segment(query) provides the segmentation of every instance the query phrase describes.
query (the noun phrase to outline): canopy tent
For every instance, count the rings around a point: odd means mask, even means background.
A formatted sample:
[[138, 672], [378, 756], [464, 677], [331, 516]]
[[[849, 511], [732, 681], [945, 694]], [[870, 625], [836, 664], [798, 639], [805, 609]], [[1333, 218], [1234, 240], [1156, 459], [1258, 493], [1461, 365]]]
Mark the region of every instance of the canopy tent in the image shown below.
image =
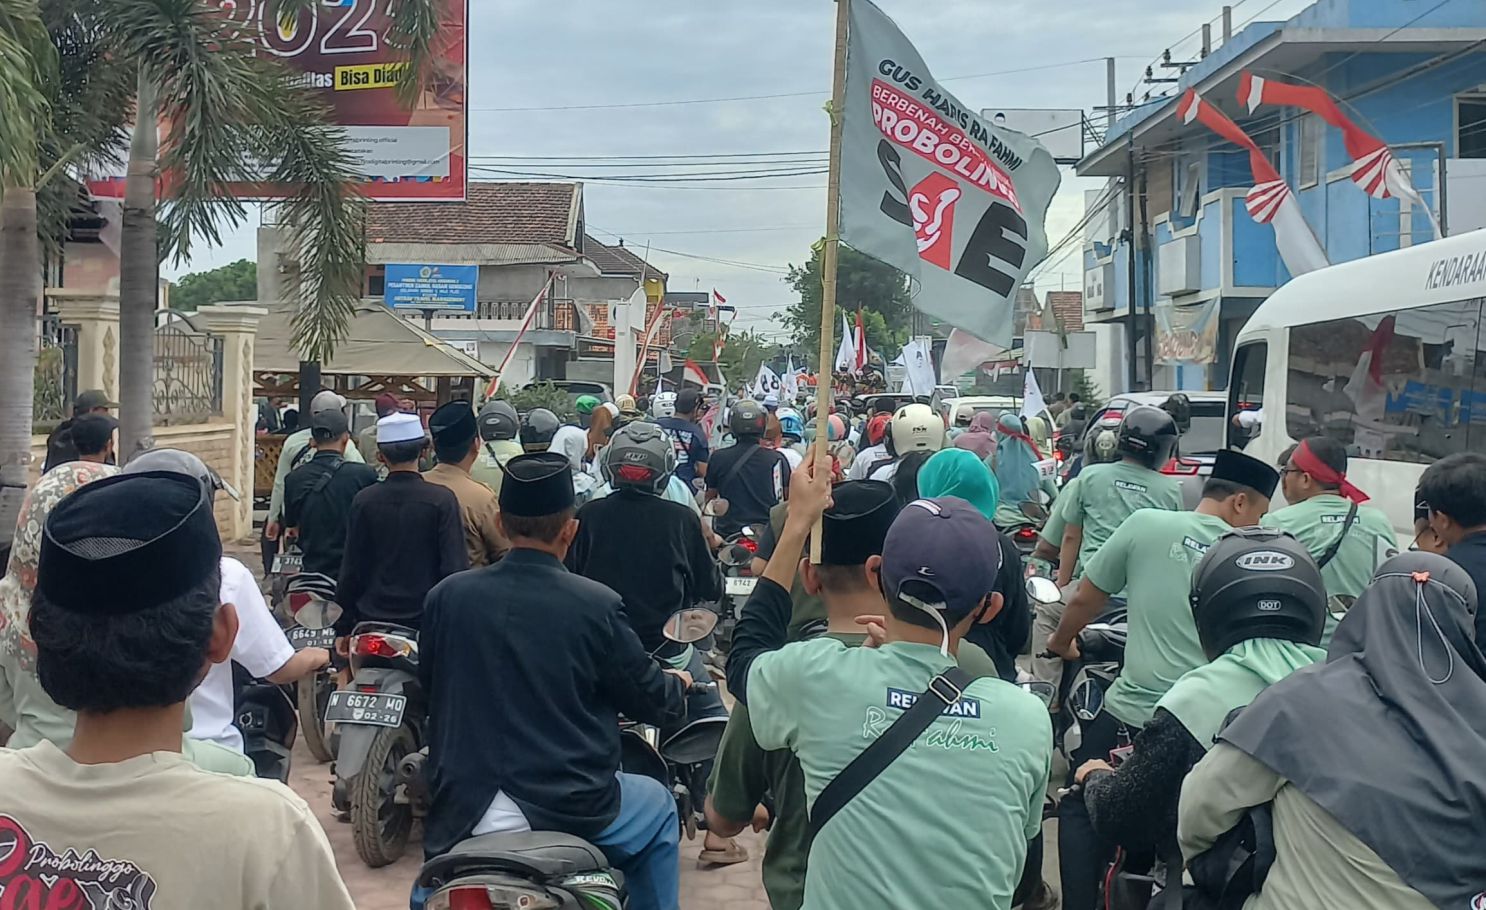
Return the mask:
[[[397, 376], [438, 378], [475, 376], [486, 378], [495, 375], [493, 369], [398, 315], [379, 302], [364, 301], [357, 309], [344, 339], [337, 345], [333, 358], [321, 366], [322, 374], [377, 377]], [[292, 310], [275, 306], [259, 323], [255, 345], [253, 369], [256, 374], [295, 374], [299, 368], [300, 357], [292, 344]]]

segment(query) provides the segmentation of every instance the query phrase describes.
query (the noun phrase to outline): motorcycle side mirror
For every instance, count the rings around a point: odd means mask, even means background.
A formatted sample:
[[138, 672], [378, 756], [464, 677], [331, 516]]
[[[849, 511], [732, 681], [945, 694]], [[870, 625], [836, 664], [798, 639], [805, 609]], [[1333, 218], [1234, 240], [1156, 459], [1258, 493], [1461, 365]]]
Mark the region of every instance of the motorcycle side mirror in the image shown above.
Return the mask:
[[1028, 595], [1035, 601], [1045, 604], [1054, 604], [1062, 601], [1062, 593], [1055, 582], [1043, 576], [1034, 576], [1027, 579], [1026, 588]]
[[1025, 501], [1020, 504], [1020, 510], [1024, 516], [1034, 521], [1041, 522], [1046, 520], [1049, 516], [1049, 511], [1040, 503], [1029, 501]]
[[727, 514], [729, 507], [728, 499], [718, 498], [712, 500], [705, 505], [703, 510], [704, 514], [710, 517], [721, 517]]
[[712, 611], [700, 608], [693, 608], [676, 612], [668, 619], [663, 628], [663, 637], [674, 642], [690, 644], [704, 639], [714, 631], [718, 622], [718, 615]]
[[342, 616], [343, 610], [339, 605], [331, 601], [318, 598], [312, 598], [294, 614], [295, 621], [303, 628], [318, 630], [330, 627]]
[[1052, 683], [1038, 680], [1025, 682], [1019, 684], [1022, 689], [1037, 697], [1046, 707], [1050, 707], [1056, 698], [1056, 688]]

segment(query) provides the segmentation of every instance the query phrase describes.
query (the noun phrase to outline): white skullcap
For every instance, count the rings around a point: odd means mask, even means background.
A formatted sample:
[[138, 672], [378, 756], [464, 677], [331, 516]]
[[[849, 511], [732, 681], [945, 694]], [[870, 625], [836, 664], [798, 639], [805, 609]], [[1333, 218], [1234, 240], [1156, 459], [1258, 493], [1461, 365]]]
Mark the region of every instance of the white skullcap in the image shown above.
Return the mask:
[[378, 444], [398, 443], [424, 440], [426, 435], [420, 419], [416, 414], [397, 413], [378, 419], [376, 439]]

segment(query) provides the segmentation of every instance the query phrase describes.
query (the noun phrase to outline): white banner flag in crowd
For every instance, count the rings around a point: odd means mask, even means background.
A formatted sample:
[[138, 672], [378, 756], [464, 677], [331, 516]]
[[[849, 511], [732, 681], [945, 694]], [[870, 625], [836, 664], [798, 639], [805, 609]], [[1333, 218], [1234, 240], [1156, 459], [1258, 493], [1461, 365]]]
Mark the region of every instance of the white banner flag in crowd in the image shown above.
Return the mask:
[[914, 338], [904, 345], [901, 357], [906, 371], [904, 382], [904, 390], [913, 395], [932, 395], [936, 384], [929, 338]]
[[1047, 208], [1059, 184], [1059, 172], [1050, 153], [1037, 141], [1023, 134], [990, 125], [936, 82], [922, 59], [891, 19], [869, 0], [856, 0], [851, 8], [841, 167], [841, 240], [849, 246], [906, 272], [915, 282], [914, 307], [985, 340], [1009, 347], [1013, 328], [1013, 304], [1016, 290], [1048, 251], [1044, 223]]
[[799, 390], [799, 376], [791, 356], [788, 361], [785, 374], [781, 378], [781, 390], [783, 397], [792, 403], [797, 397]]
[[752, 390], [753, 397], [760, 399], [770, 394], [778, 394], [781, 387], [781, 381], [778, 375], [766, 364], [761, 364]]
[[1024, 418], [1040, 416], [1047, 410], [1047, 406], [1035, 374], [1029, 365], [1025, 370], [1023, 401], [1020, 414]]
[[840, 371], [850, 371], [854, 369], [856, 353], [856, 342], [844, 311], [842, 317], [842, 335], [835, 362], [835, 370]]

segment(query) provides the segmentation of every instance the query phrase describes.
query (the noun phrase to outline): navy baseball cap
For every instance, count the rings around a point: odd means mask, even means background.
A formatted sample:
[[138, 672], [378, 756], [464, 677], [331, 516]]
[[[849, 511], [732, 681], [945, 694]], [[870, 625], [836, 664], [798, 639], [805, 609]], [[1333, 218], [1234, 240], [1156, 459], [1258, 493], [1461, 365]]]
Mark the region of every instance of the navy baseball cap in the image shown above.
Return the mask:
[[995, 527], [971, 503], [956, 497], [914, 500], [901, 510], [888, 532], [883, 548], [881, 572], [887, 594], [945, 613], [952, 622], [969, 614], [995, 589], [1001, 561], [1000, 541]]

